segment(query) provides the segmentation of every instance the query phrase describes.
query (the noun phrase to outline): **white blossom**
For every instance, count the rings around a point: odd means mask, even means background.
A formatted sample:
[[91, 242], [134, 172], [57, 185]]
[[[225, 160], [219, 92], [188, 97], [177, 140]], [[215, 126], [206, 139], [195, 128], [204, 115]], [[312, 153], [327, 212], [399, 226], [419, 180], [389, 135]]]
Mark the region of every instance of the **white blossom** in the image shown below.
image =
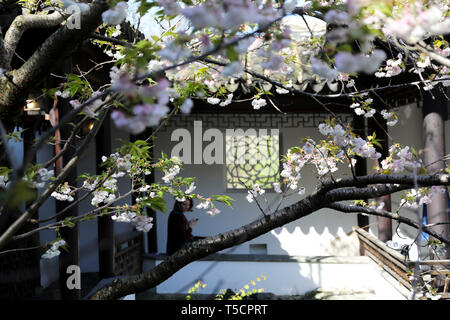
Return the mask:
[[307, 141], [303, 147], [303, 150], [308, 154], [314, 153], [313, 152], [315, 148], [315, 146], [308, 141]]
[[208, 209], [211, 203], [209, 200], [204, 200], [196, 206], [196, 208], [201, 209]]
[[262, 107], [267, 105], [267, 103], [265, 99], [259, 98], [261, 99], [256, 99], [252, 101], [252, 105], [255, 110], [259, 110]]
[[0, 175], [0, 187], [2, 188], [6, 188], [6, 182], [8, 181], [8, 177], [5, 175]]
[[254, 196], [249, 190], [248, 193], [246, 197], [247, 201], [250, 203], [252, 203], [254, 200]]
[[193, 181], [185, 192], [187, 194], [189, 194], [193, 192], [196, 188], [195, 184]]
[[158, 53], [162, 59], [168, 60], [172, 62], [177, 62], [177, 61], [185, 58], [190, 56], [191, 54], [190, 50], [185, 46], [176, 41], [171, 41], [161, 50]]
[[65, 240], [61, 239], [59, 240], [54, 242], [50, 248], [41, 256], [41, 258], [46, 259], [51, 259], [55, 257], [60, 255], [60, 252], [59, 247], [63, 246], [66, 244]]
[[278, 193], [282, 193], [282, 191], [280, 187], [280, 184], [276, 182], [274, 184], [273, 182], [273, 187], [275, 192]]
[[226, 106], [230, 104], [231, 104], [233, 96], [233, 93], [231, 93], [227, 95], [227, 99], [219, 104], [222, 107]]
[[207, 211], [207, 214], [211, 216], [214, 216], [221, 212], [220, 210], [214, 207]]
[[212, 105], [218, 104], [220, 103], [220, 99], [218, 98], [209, 97], [208, 99], [207, 97], [207, 102], [210, 104], [214, 104]]
[[355, 108], [354, 111], [357, 115], [361, 115], [365, 114], [365, 111], [361, 108]]
[[168, 172], [162, 178], [162, 180], [166, 183], [170, 183], [170, 182], [180, 171], [180, 167], [177, 165], [173, 166], [175, 167], [170, 168]]
[[375, 109], [371, 109], [364, 114], [364, 115], [366, 118], [370, 118], [371, 117], [375, 114], [376, 110]]

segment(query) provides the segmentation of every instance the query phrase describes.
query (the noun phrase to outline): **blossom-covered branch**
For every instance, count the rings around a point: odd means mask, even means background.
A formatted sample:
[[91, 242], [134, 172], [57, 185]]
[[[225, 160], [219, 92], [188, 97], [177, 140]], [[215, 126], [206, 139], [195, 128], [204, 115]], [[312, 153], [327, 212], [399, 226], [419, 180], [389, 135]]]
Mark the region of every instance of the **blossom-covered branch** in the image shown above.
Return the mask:
[[[248, 241], [279, 227], [318, 211], [319, 209], [329, 207], [336, 201], [356, 199], [363, 197], [367, 197], [366, 190], [359, 190], [356, 188], [345, 192], [329, 187], [327, 191], [321, 190], [320, 188], [304, 199], [282, 209], [276, 211], [239, 228], [204, 239], [195, 242], [178, 251], [159, 264], [150, 271], [138, 276], [130, 277], [127, 279], [117, 279], [94, 294], [90, 299], [116, 299], [125, 295], [142, 291], [154, 287], [170, 277], [177, 271], [191, 262], [202, 258], [219, 251]], [[450, 186], [449, 174], [445, 177], [428, 177], [428, 180], [424, 180], [422, 184], [431, 185], [436, 184]], [[391, 187], [381, 188], [377, 190], [371, 188], [370, 192], [377, 191], [377, 195], [383, 195], [388, 194], [408, 187], [404, 186], [402, 187]], [[406, 180], [407, 181], [414, 179], [414, 175], [409, 175]], [[392, 181], [401, 182], [397, 177], [392, 177]], [[326, 184], [332, 187], [332, 182]]]
[[[360, 213], [382, 217], [384, 217], [404, 223], [419, 230], [419, 224], [416, 222], [406, 217], [401, 216], [397, 213], [392, 213], [385, 210], [360, 206], [347, 205], [340, 203], [332, 203], [329, 208], [346, 213]], [[449, 245], [450, 245], [450, 239], [446, 239], [436, 232], [428, 227], [423, 226], [423, 231], [439, 240], [440, 241]]]

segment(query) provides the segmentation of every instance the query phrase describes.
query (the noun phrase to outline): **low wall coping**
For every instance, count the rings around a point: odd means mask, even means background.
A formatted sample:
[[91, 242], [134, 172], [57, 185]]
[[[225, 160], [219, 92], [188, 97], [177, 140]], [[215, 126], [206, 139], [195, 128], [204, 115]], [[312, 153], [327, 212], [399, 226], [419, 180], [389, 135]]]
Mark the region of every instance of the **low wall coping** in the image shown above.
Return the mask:
[[[199, 261], [217, 261], [240, 262], [285, 262], [308, 263], [338, 264], [366, 264], [371, 262], [370, 258], [363, 256], [302, 256], [280, 255], [268, 255], [246, 254], [213, 254], [198, 260]], [[165, 254], [144, 254], [142, 259], [160, 261], [167, 259], [168, 255]]]

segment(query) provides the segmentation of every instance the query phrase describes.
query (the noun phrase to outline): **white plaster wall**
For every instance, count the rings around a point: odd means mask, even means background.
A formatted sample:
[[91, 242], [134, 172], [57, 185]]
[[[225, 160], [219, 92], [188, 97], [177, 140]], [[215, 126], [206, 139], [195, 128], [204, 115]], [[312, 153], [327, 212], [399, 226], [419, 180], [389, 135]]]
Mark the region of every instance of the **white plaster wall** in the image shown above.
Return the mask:
[[[58, 257], [53, 259], [40, 259], [41, 280], [40, 278], [41, 286], [46, 287], [52, 282], [59, 278]], [[39, 209], [38, 216], [40, 219], [52, 216], [55, 214], [55, 203], [53, 198], [49, 198]], [[53, 155], [52, 146], [44, 145], [37, 153], [36, 157], [38, 164], [49, 160]], [[20, 165], [22, 163], [23, 155], [23, 143], [11, 141], [9, 143], [13, 151], [14, 160]], [[40, 244], [43, 245], [47, 242], [54, 241], [56, 237], [55, 231], [45, 230], [40, 232], [39, 236], [40, 238]], [[40, 194], [44, 191], [38, 188], [38, 193]], [[38, 225], [42, 226], [43, 224]]]
[[[41, 286], [45, 288], [46, 287], [59, 278], [59, 259], [60, 258], [56, 257], [52, 259], [40, 259], [41, 279]], [[55, 215], [56, 211], [55, 205], [55, 201], [53, 197], [49, 197], [45, 202], [39, 209], [39, 218], [42, 219], [50, 217]], [[40, 163], [50, 160], [54, 156], [53, 146], [45, 145], [38, 151], [37, 156], [37, 161]], [[48, 242], [56, 241], [56, 234], [54, 230], [44, 230], [39, 233], [40, 239], [40, 244], [43, 245]], [[49, 223], [55, 222], [55, 219], [45, 223], [41, 223], [40, 227]]]
[[[98, 229], [97, 220], [84, 221], [79, 225], [80, 266], [82, 272], [99, 272], [98, 249]], [[46, 287], [52, 282], [59, 278], [58, 256], [52, 259], [41, 259], [41, 286]], [[95, 174], [96, 170], [96, 148], [94, 140], [89, 146], [84, 156], [79, 162], [77, 168], [77, 176], [84, 173]], [[114, 127], [111, 131], [112, 150], [122, 145], [118, 139], [129, 140], [129, 134]], [[38, 211], [41, 219], [55, 214], [55, 201], [51, 196]], [[81, 201], [78, 207], [78, 214], [81, 215], [96, 209], [91, 204], [92, 195]], [[44, 162], [52, 157], [54, 152], [51, 146], [45, 146], [38, 152], [38, 162]], [[55, 240], [56, 236], [55, 231], [45, 230], [40, 233], [41, 244]], [[132, 231], [132, 227], [128, 224], [122, 223], [115, 223], [115, 235]], [[128, 191], [131, 183], [124, 178], [119, 178], [119, 190], [122, 194]], [[127, 197], [117, 202], [118, 204], [131, 203], [131, 197]], [[84, 195], [86, 191], [79, 191], [78, 198]], [[82, 181], [79, 181], [78, 186], [82, 186]]]
[[[81, 223], [79, 231], [80, 239], [80, 266], [82, 272], [99, 272], [98, 247], [98, 226], [97, 219]], [[94, 174], [96, 169], [96, 150], [94, 141], [90, 146], [85, 156], [80, 162], [77, 168], [78, 175], [86, 172]], [[122, 145], [119, 139], [129, 141], [129, 134], [122, 130], [117, 129], [112, 122], [111, 136], [112, 152]], [[81, 202], [79, 206], [79, 215], [88, 212], [96, 208], [91, 205], [92, 195]], [[116, 235], [129, 232], [133, 230], [130, 224], [124, 223], [115, 223], [114, 227], [114, 231]], [[131, 185], [129, 179], [122, 177], [118, 179], [119, 193], [123, 194], [130, 190]], [[115, 204], [120, 205], [127, 203], [131, 205], [131, 195], [116, 202]], [[84, 190], [83, 192], [79, 194], [84, 194]]]
[[[388, 132], [394, 140], [390, 140], [390, 145], [397, 142], [404, 146], [410, 146], [420, 153], [423, 153], [423, 126], [422, 109], [417, 107], [417, 104], [413, 103], [396, 109], [400, 119], [397, 125], [393, 127], [388, 127]], [[399, 224], [395, 221], [392, 222], [393, 230], [393, 241], [408, 245], [413, 243], [418, 233], [417, 230], [404, 224]], [[410, 208], [403, 208], [398, 212], [403, 216], [418, 221], [418, 211]], [[445, 154], [450, 153], [450, 121], [445, 121]], [[399, 206], [401, 199], [401, 195], [405, 192], [399, 192], [392, 195], [391, 199], [392, 203], [392, 210], [396, 211]], [[417, 246], [414, 244], [410, 252], [410, 258], [417, 257]], [[425, 258], [428, 253], [428, 250], [421, 249], [421, 257]], [[375, 217], [370, 219], [376, 223]], [[425, 239], [422, 244], [426, 244]]]
[[[276, 229], [249, 242], [228, 250], [237, 253], [249, 253], [249, 244], [267, 244], [268, 254], [311, 255], [324, 255], [331, 241], [337, 237], [346, 237], [357, 224], [356, 214], [345, 214], [327, 209], [323, 209], [315, 213]], [[201, 214], [202, 210], [195, 209], [193, 213], [186, 213], [188, 220], [200, 214], [200, 220], [193, 233], [199, 235], [214, 235], [243, 225], [262, 215], [254, 203], [250, 204], [245, 198], [246, 192], [227, 192], [225, 185], [225, 166], [215, 164], [211, 165], [185, 164], [181, 175], [185, 177], [190, 176], [197, 177], [197, 192], [204, 195], [221, 194], [226, 194], [234, 198], [233, 205], [233, 210], [219, 204], [220, 214], [213, 217]], [[390, 144], [396, 142], [414, 147], [417, 151], [422, 149], [422, 111], [416, 104], [411, 104], [398, 109], [400, 120], [396, 126], [388, 128], [388, 132], [394, 140], [389, 140]], [[280, 150], [283, 155], [288, 148], [300, 144], [301, 139], [309, 136], [318, 142], [322, 137], [316, 128], [281, 128]], [[171, 141], [171, 133], [180, 126], [173, 126], [159, 133], [155, 148], [155, 155], [159, 157], [162, 151], [170, 156], [172, 148], [179, 141]], [[165, 252], [168, 209], [166, 213], [157, 212], [158, 244], [158, 252]], [[302, 170], [303, 185], [307, 190], [307, 194], [314, 190], [318, 181], [313, 170], [309, 167]], [[400, 236], [406, 236], [413, 239], [416, 231], [402, 224], [398, 230]], [[377, 235], [376, 217], [369, 217], [370, 233]], [[347, 166], [340, 166], [339, 176], [349, 176], [350, 172]], [[395, 194], [392, 198], [393, 208], [397, 208], [400, 202], [400, 194]], [[418, 213], [403, 209], [401, 213], [410, 218], [415, 217]], [[301, 196], [295, 196], [282, 203], [288, 205], [302, 198]], [[272, 204], [275, 200], [273, 192], [266, 192], [269, 203]], [[192, 133], [192, 144], [194, 143], [193, 124], [186, 128]], [[393, 230], [397, 241], [399, 237], [395, 232], [398, 223], [393, 222]], [[368, 160], [368, 171], [372, 170], [373, 165], [372, 161]], [[170, 210], [173, 205], [173, 199], [167, 198]], [[157, 172], [156, 177], [157, 181], [161, 181], [162, 174]], [[203, 132], [209, 128], [204, 120], [203, 125]], [[447, 120], [446, 127], [446, 133], [450, 132]], [[203, 147], [210, 143], [204, 142]], [[193, 145], [192, 147], [192, 161], [193, 159]], [[446, 145], [450, 144], [447, 138]]]
[[[341, 289], [360, 291], [361, 290], [374, 292], [374, 299], [391, 300], [402, 300], [406, 298], [382, 276], [375, 265], [366, 257], [358, 257], [358, 261], [343, 263], [309, 263], [287, 262], [236, 262], [214, 261], [197, 261], [187, 265], [157, 287], [157, 293], [183, 293], [187, 294], [189, 289], [199, 280], [207, 286], [201, 289], [199, 293], [206, 294], [217, 294], [222, 290], [231, 289], [236, 292], [249, 283], [249, 291], [262, 288], [266, 292], [278, 295], [300, 295], [318, 288], [334, 291]], [[257, 277], [261, 277], [260, 283], [256, 281]], [[250, 284], [251, 280], [255, 281], [255, 286]], [[262, 274], [266, 280], [262, 279]]]
[[[323, 209], [313, 214], [274, 230], [253, 240], [223, 252], [248, 253], [250, 244], [267, 244], [267, 254], [310, 255], [325, 255], [330, 242], [337, 236], [345, 237], [357, 223], [356, 215], [336, 213], [332, 210]], [[233, 198], [233, 210], [219, 203], [220, 214], [213, 217], [203, 214], [204, 210], [195, 209], [194, 212], [185, 214], [189, 220], [199, 215], [200, 221], [194, 229], [193, 234], [206, 236], [213, 235], [236, 228], [248, 223], [262, 215], [254, 203], [249, 203], [246, 199], [247, 192], [227, 192], [225, 181], [226, 174], [225, 165], [215, 164], [209, 165], [185, 164], [180, 176], [187, 177], [191, 176], [197, 178], [197, 189], [194, 191], [206, 196], [217, 194], [226, 194]], [[287, 149], [300, 143], [301, 138], [310, 136], [317, 141], [322, 137], [318, 131], [311, 128], [291, 128], [280, 130], [281, 137], [280, 154], [286, 153]], [[157, 212], [158, 243], [158, 252], [165, 252], [167, 228], [167, 219], [174, 202], [169, 196], [167, 200], [169, 209], [166, 213]], [[173, 126], [159, 133], [155, 148], [155, 156], [159, 157], [162, 151], [171, 156], [172, 147], [176, 145], [178, 141], [171, 142], [171, 132], [181, 127]], [[302, 171], [303, 184], [309, 194], [315, 189], [317, 182], [314, 173], [309, 167]], [[268, 202], [274, 207], [276, 193], [266, 191]], [[288, 205], [304, 197], [296, 195], [285, 201], [283, 206]], [[341, 175], [349, 175], [350, 171], [344, 166], [341, 171]], [[157, 172], [155, 181], [161, 181], [162, 174]], [[194, 136], [192, 129], [193, 123], [185, 129], [191, 130], [193, 142]], [[203, 122], [203, 132], [209, 128]], [[204, 142], [203, 147], [207, 146], [210, 142]], [[193, 158], [193, 145], [192, 147], [192, 160]]]
[[[88, 221], [85, 221], [79, 224], [79, 237], [80, 259], [80, 266], [81, 272], [98, 272], [98, 256], [97, 219]], [[95, 174], [96, 172], [96, 155], [95, 140], [93, 140], [89, 146], [83, 158], [79, 162], [77, 168], [77, 177], [84, 173]], [[82, 215], [96, 209], [91, 204], [92, 194], [78, 204], [78, 215]], [[86, 193], [86, 189], [77, 193], [78, 199], [82, 197]], [[80, 188], [84, 182], [81, 179], [77, 184]]]
[[[268, 254], [311, 255], [325, 255], [331, 241], [337, 237], [346, 237], [356, 224], [356, 215], [339, 213], [332, 210], [323, 209], [313, 214], [274, 230], [238, 247], [226, 250], [224, 252], [249, 253], [249, 244], [267, 244]], [[240, 226], [251, 221], [261, 215], [255, 205], [248, 203], [243, 192], [226, 193], [225, 184], [225, 167], [221, 165], [185, 165], [182, 176], [197, 176], [197, 192], [204, 195], [227, 194], [233, 198], [233, 209], [219, 205], [222, 213], [214, 217], [198, 213], [203, 212], [197, 209], [192, 213], [187, 214], [188, 220], [197, 215], [201, 218], [194, 230], [194, 234], [203, 235], [214, 235]], [[400, 120], [397, 126], [388, 128], [392, 137], [399, 137], [397, 141], [405, 145], [413, 146], [419, 151], [422, 146], [422, 121], [421, 110], [414, 105], [399, 109]], [[81, 271], [86, 272], [98, 271], [97, 221], [93, 220], [82, 224], [80, 228]], [[310, 136], [317, 141], [320, 137], [318, 131], [311, 128], [281, 129], [281, 149], [282, 153], [292, 146], [297, 145], [302, 137]], [[58, 257], [51, 260], [41, 260], [41, 283], [44, 288], [58, 277]], [[165, 252], [167, 220], [169, 211], [165, 213], [157, 212], [158, 244], [158, 252]], [[159, 134], [155, 149], [155, 155], [159, 156], [162, 150], [170, 155], [170, 150], [178, 142], [170, 142], [170, 135], [175, 126]], [[78, 174], [85, 172], [95, 172], [95, 147], [93, 143], [78, 167]], [[309, 193], [313, 190], [317, 182], [311, 170], [303, 170], [304, 185]], [[54, 199], [49, 199], [39, 210], [40, 219], [55, 214]], [[128, 140], [129, 135], [113, 126], [112, 135], [113, 148], [120, 146], [119, 138]], [[38, 161], [43, 162], [50, 158], [53, 153], [52, 148], [47, 146], [38, 152]], [[125, 233], [132, 230], [129, 224], [115, 223], [115, 234]], [[54, 231], [42, 231], [40, 235], [42, 244], [55, 239]], [[401, 224], [400, 231], [401, 235], [413, 239], [416, 231]], [[446, 145], [446, 154], [450, 152], [450, 120], [445, 123]], [[80, 205], [80, 214], [92, 208], [89, 198]], [[17, 159], [21, 159], [22, 155], [21, 143], [14, 146]], [[376, 218], [370, 217], [371, 233], [376, 235]], [[123, 180], [119, 182], [121, 193], [129, 188], [129, 182]], [[417, 213], [402, 209], [402, 213], [412, 219]], [[393, 207], [398, 206], [400, 200], [399, 195], [393, 195]], [[266, 192], [270, 204], [274, 199], [274, 193]], [[303, 198], [299, 196], [284, 203], [287, 205]], [[340, 174], [348, 175], [349, 171], [344, 167]], [[174, 201], [168, 198], [168, 205], [171, 209]], [[120, 203], [132, 203], [129, 197]], [[158, 173], [155, 178], [159, 181], [162, 175]], [[397, 223], [393, 222], [394, 234]], [[208, 128], [204, 125], [203, 132]], [[368, 169], [372, 168], [369, 162]]]
[[[79, 231], [80, 239], [80, 266], [82, 272], [99, 272], [98, 245], [98, 226], [97, 219], [81, 223]], [[78, 175], [87, 172], [93, 174], [96, 172], [96, 150], [94, 141], [90, 146], [85, 156], [80, 162], [77, 168]], [[112, 122], [111, 135], [111, 142], [112, 152], [122, 145], [119, 139], [129, 141], [129, 134], [122, 130], [117, 129]], [[81, 202], [79, 208], [79, 214], [86, 213], [96, 208], [91, 205], [92, 195]], [[114, 231], [116, 235], [129, 232], [133, 229], [130, 224], [124, 223], [115, 223], [114, 227]], [[123, 194], [130, 190], [131, 185], [129, 179], [123, 177], [118, 179], [119, 193]], [[131, 195], [116, 202], [115, 204], [120, 205], [127, 203], [131, 205]]]

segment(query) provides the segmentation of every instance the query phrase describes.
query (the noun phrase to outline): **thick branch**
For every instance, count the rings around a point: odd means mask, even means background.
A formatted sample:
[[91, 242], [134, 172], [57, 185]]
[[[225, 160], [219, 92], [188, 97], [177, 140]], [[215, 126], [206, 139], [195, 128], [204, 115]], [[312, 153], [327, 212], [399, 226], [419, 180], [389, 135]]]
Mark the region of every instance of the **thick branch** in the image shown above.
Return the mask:
[[91, 299], [115, 299], [128, 294], [142, 291], [155, 286], [167, 279], [180, 269], [191, 262], [202, 258], [219, 251], [245, 242], [255, 238], [278, 227], [307, 215], [319, 209], [322, 205], [320, 195], [316, 194], [306, 198], [299, 202], [288, 207], [278, 211], [273, 214], [265, 216], [249, 224], [234, 230], [201, 240], [197, 241], [178, 251], [150, 271], [140, 275], [126, 279], [119, 279], [101, 289], [92, 296]]
[[7, 31], [5, 35], [4, 43], [4, 47], [6, 51], [6, 61], [7, 69], [8, 71], [13, 56], [19, 42], [24, 32], [29, 29], [36, 28], [49, 28], [57, 26], [65, 20], [68, 15], [64, 15], [62, 12], [56, 11], [48, 15], [35, 15], [37, 14], [21, 15], [17, 16]]
[[3, 37], [3, 33], [0, 26], [0, 68], [3, 70], [7, 70], [9, 64], [7, 62], [7, 53], [4, 44]]
[[428, 47], [427, 46], [422, 40], [419, 44], [414, 47], [419, 51], [423, 53], [440, 64], [446, 66], [450, 68], [450, 59], [444, 57], [434, 52], [433, 53], [433, 49]]
[[[343, 200], [355, 200], [364, 197], [372, 197], [391, 193], [409, 188], [409, 185], [357, 188], [350, 188], [334, 190], [330, 181], [326, 191], [320, 189], [304, 199], [294, 204], [237, 229], [195, 242], [174, 254], [150, 271], [143, 274], [125, 279], [118, 279], [95, 293], [90, 299], [114, 299], [151, 288], [163, 282], [189, 263], [197, 260], [224, 249], [243, 243], [279, 227], [308, 215], [320, 209], [330, 206], [332, 202]], [[433, 175], [419, 179], [423, 185], [450, 185], [449, 175]], [[376, 183], [377, 178], [370, 176], [363, 177]], [[414, 180], [414, 176], [404, 176], [405, 181]], [[390, 177], [395, 182], [399, 182], [398, 178]], [[337, 187], [340, 183], [335, 183]]]
[[41, 45], [25, 63], [19, 69], [8, 72], [8, 77], [4, 77], [0, 79], [0, 86], [2, 90], [0, 97], [0, 117], [8, 117], [12, 120], [21, 114], [23, 103], [29, 88], [41, 80], [43, 76], [47, 74], [56, 61], [58, 61], [74, 52], [79, 44], [89, 36], [102, 22], [101, 14], [108, 8], [104, 0], [96, 0], [90, 6], [90, 10], [81, 12], [80, 17], [80, 29], [70, 25], [65, 25], [60, 28], [42, 43]]
[[375, 184], [400, 184], [414, 186], [416, 178], [417, 186], [421, 187], [437, 185], [450, 185], [450, 174], [421, 175], [415, 176], [411, 174], [392, 174], [388, 175], [384, 174], [372, 174], [370, 175], [338, 179], [334, 182], [330, 181], [324, 183], [321, 188], [323, 192], [338, 188], [353, 187], [364, 187]]
[[[345, 213], [363, 213], [377, 216], [384, 217], [404, 223], [417, 229], [419, 229], [419, 224], [409, 218], [403, 217], [396, 213], [392, 213], [384, 210], [376, 209], [372, 209], [367, 207], [347, 205], [340, 203], [333, 203], [328, 207]], [[450, 240], [443, 237], [428, 227], [422, 226], [423, 231], [434, 237], [440, 241], [446, 243], [450, 245]]]

